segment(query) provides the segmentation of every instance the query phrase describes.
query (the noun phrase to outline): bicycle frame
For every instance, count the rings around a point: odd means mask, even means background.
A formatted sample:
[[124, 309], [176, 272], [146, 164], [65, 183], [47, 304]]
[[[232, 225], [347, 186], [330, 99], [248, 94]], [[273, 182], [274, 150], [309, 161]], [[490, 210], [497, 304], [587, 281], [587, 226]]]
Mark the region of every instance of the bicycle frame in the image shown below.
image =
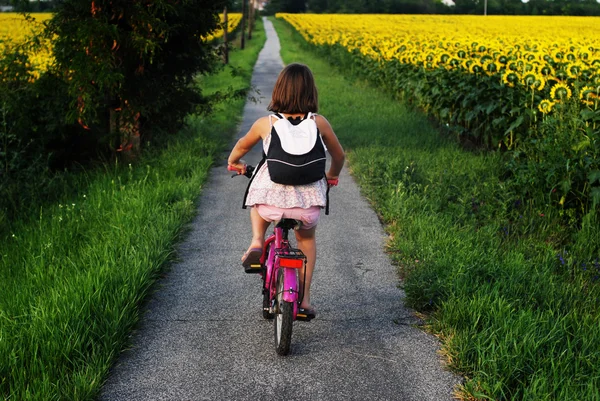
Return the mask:
[[283, 274], [283, 286], [284, 290], [282, 294], [283, 300], [294, 304], [293, 313], [294, 320], [296, 320], [298, 307], [302, 299], [299, 289], [299, 271], [304, 266], [305, 260], [305, 256], [298, 250], [291, 248], [287, 236], [287, 229], [277, 226], [274, 229], [274, 233], [267, 238], [263, 250], [263, 256], [260, 262], [265, 266], [264, 275], [264, 290], [269, 292], [270, 307], [273, 308], [274, 305], [273, 301], [277, 295], [277, 288], [276, 281], [280, 270]]
[[[301, 250], [292, 248], [288, 239], [289, 230], [295, 228], [299, 221], [292, 219], [283, 219], [275, 225], [273, 234], [268, 237], [264, 244], [260, 261], [261, 267], [259, 271], [246, 271], [246, 273], [259, 272], [263, 279], [263, 296], [262, 309], [263, 319], [274, 319], [276, 353], [280, 355], [287, 355], [290, 349], [293, 323], [296, 320], [310, 321], [314, 316], [307, 313], [298, 314], [304, 295], [300, 290], [299, 272], [304, 268], [304, 281], [306, 277], [306, 257]], [[228, 170], [237, 172], [231, 176], [243, 175], [251, 179], [254, 170], [254, 166], [244, 165], [243, 169], [228, 165]], [[327, 179], [328, 187], [337, 185], [337, 179], [332, 180]], [[328, 205], [325, 210], [327, 215]]]

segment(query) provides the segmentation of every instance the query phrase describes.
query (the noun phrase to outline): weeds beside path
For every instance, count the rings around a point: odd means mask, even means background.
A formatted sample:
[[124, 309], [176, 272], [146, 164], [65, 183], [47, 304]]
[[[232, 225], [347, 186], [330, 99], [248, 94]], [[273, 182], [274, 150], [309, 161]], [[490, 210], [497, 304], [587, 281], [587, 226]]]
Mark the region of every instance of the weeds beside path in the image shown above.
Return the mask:
[[[531, 210], [525, 198], [519, 201], [504, 180], [501, 155], [494, 153], [472, 154], [444, 139], [421, 114], [393, 100], [386, 94], [346, 74], [346, 78], [304, 45], [302, 38], [281, 21], [274, 20], [282, 45], [282, 57], [286, 63], [299, 60], [313, 69], [319, 90], [321, 112], [328, 117], [348, 153], [353, 174], [385, 223], [390, 236], [389, 249], [399, 266], [409, 305], [429, 313], [430, 329], [444, 339], [444, 350], [453, 369], [468, 376], [461, 395], [469, 399], [524, 400], [600, 400], [600, 296], [598, 255], [591, 254], [584, 260], [576, 260], [553, 246], [561, 230], [542, 210]], [[572, 240], [573, 249], [582, 249], [587, 244], [598, 250], [598, 224], [588, 223]]]
[[[23, 216], [11, 226], [8, 234], [0, 240], [0, 398], [14, 400], [90, 400], [97, 395], [111, 365], [126, 343], [139, 315], [139, 309], [151, 286], [170, 260], [182, 229], [195, 213], [196, 202], [211, 166], [233, 135], [245, 99], [217, 105], [211, 117], [190, 116], [187, 128], [173, 135], [164, 147], [150, 152], [136, 165], [107, 165], [102, 169], [72, 175], [65, 181], [74, 184], [65, 189], [61, 202], [41, 209], [33, 216]], [[228, 68], [215, 76], [202, 78], [202, 87], [208, 91], [248, 88], [252, 67], [264, 40], [264, 34], [257, 28], [257, 33], [244, 52], [234, 52], [230, 58], [238, 77], [232, 78]]]

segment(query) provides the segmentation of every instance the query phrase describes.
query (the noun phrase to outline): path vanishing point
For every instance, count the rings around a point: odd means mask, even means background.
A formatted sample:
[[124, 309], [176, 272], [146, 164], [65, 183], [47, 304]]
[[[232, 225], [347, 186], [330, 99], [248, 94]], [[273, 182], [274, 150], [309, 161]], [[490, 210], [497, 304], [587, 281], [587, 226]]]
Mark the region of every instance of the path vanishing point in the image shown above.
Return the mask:
[[[213, 168], [200, 199], [198, 212], [178, 250], [178, 260], [160, 281], [145, 308], [143, 317], [131, 340], [131, 347], [120, 356], [101, 392], [102, 401], [201, 400], [369, 400], [436, 401], [452, 400], [453, 389], [461, 380], [442, 366], [438, 340], [415, 326], [419, 321], [403, 303], [404, 294], [398, 287], [398, 276], [385, 251], [386, 236], [379, 220], [345, 168], [340, 179], [340, 185], [330, 191], [331, 211], [329, 216], [322, 215], [317, 234], [318, 258], [313, 281], [312, 300], [319, 314], [312, 322], [294, 322], [291, 353], [284, 358], [276, 355], [274, 347], [273, 323], [262, 318], [262, 299], [259, 275], [244, 274], [240, 259], [251, 238], [249, 211], [240, 208], [247, 181], [244, 177], [231, 179], [223, 163]], [[246, 103], [238, 136], [245, 134], [256, 119], [264, 115], [276, 77], [283, 67], [277, 35], [270, 21], [265, 20], [267, 41], [260, 54], [253, 73], [252, 83], [261, 91], [261, 103]], [[259, 145], [244, 159], [251, 164], [257, 164], [261, 155]]]

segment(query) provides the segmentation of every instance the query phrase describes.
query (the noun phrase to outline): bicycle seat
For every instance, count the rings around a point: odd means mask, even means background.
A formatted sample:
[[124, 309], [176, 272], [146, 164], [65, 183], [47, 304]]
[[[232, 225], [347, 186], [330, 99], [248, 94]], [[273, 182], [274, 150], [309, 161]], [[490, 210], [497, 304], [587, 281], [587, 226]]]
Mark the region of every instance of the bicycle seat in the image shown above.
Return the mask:
[[300, 220], [284, 218], [277, 222], [276, 227], [278, 227], [286, 230], [295, 229], [303, 224]]

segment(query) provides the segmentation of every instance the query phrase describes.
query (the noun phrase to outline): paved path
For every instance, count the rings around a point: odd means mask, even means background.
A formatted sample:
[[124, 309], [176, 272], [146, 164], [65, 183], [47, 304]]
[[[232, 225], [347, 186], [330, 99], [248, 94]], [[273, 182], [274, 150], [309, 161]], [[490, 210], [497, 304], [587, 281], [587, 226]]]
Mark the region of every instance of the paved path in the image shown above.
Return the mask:
[[[363, 198], [351, 177], [344, 171], [339, 186], [331, 191], [331, 215], [322, 217], [317, 233], [319, 248], [313, 288], [313, 302], [318, 309], [318, 318], [310, 322], [295, 322], [291, 355], [281, 358], [274, 353], [272, 321], [262, 320], [260, 282], [259, 276], [244, 274], [239, 260], [250, 240], [249, 211], [239, 208], [247, 180], [243, 177], [231, 179], [223, 164], [214, 168], [201, 198], [198, 214], [185, 241], [179, 247], [179, 259], [152, 297], [131, 348], [121, 356], [102, 392], [101, 400], [395, 400], [436, 401], [451, 400], [452, 388], [460, 380], [442, 368], [442, 363], [436, 352], [439, 345], [435, 338], [414, 327], [416, 320], [413, 314], [403, 306], [403, 294], [397, 287], [396, 273], [384, 251], [385, 235], [377, 217]], [[254, 70], [253, 83], [266, 98], [259, 104], [247, 103], [239, 134], [245, 133], [255, 119], [265, 114], [274, 81], [282, 67], [277, 36], [270, 22], [266, 21], [267, 41]], [[260, 157], [258, 146], [246, 161], [256, 163]]]

